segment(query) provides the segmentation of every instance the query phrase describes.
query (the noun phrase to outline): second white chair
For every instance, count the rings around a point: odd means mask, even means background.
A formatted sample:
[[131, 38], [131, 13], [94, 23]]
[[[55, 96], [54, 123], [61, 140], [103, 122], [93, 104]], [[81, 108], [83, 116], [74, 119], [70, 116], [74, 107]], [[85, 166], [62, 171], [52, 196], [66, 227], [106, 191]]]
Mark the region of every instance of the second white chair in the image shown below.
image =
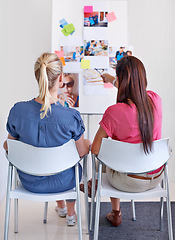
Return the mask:
[[[169, 196], [168, 171], [167, 163], [170, 156], [169, 148], [168, 144], [169, 140], [167, 139], [158, 140], [153, 142], [153, 151], [146, 155], [143, 150], [143, 144], [132, 144], [104, 138], [102, 141], [101, 147], [98, 156], [92, 155], [93, 165], [96, 157], [99, 160], [98, 183], [96, 201], [95, 225], [94, 234], [94, 240], [98, 239], [99, 222], [100, 204], [100, 200], [102, 196], [114, 197], [115, 198], [120, 198], [133, 201], [137, 199], [138, 200], [152, 198], [160, 197], [161, 202], [160, 229], [162, 229], [163, 211], [163, 198], [166, 198], [167, 208], [168, 228], [169, 240], [173, 240], [172, 222], [171, 213], [171, 208]], [[150, 172], [164, 165], [164, 171], [163, 188], [160, 185], [153, 189], [147, 191], [135, 193], [119, 191], [111, 186], [108, 181], [105, 173], [102, 174], [102, 163], [109, 167], [119, 172], [130, 174], [138, 174], [143, 173]], [[94, 188], [94, 183], [93, 185], [93, 191], [92, 202], [93, 204]], [[93, 174], [93, 181], [95, 177], [95, 174]]]

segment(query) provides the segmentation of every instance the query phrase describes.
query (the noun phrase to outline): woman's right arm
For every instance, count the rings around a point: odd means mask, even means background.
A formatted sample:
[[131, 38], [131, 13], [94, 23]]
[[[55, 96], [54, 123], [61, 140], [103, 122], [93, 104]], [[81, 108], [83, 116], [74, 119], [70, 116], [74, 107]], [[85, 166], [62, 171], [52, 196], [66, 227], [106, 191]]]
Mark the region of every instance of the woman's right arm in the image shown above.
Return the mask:
[[[7, 153], [8, 151], [8, 149], [7, 140], [6, 140], [3, 145], [3, 147], [6, 151]], [[17, 138], [12, 137], [9, 133], [7, 139], [11, 139], [16, 140]]]
[[84, 135], [83, 135], [76, 141], [75, 142], [79, 155], [81, 156], [79, 157], [82, 157], [88, 153], [89, 153], [90, 147], [91, 147], [91, 143], [90, 140], [86, 139], [84, 139]]
[[102, 78], [104, 83], [106, 83], [111, 82], [109, 83], [113, 84], [113, 82], [116, 78], [113, 76], [107, 73], [105, 73], [101, 75]]

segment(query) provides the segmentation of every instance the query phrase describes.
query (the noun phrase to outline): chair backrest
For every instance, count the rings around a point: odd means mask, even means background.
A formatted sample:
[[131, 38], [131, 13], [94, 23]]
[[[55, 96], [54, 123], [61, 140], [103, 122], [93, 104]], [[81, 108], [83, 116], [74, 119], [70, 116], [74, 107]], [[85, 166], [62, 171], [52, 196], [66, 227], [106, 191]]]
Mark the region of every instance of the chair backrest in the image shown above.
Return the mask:
[[45, 175], [57, 173], [67, 169], [75, 165], [80, 159], [75, 143], [73, 139], [61, 146], [48, 148], [35, 147], [31, 145], [15, 140], [8, 139], [7, 141], [8, 147], [8, 153], [7, 158], [12, 165], [13, 165], [18, 169], [26, 173], [34, 175]]
[[161, 166], [165, 164], [168, 160], [170, 156], [168, 143], [169, 145], [169, 139], [163, 139], [154, 141], [152, 150], [149, 154], [145, 154], [143, 148], [143, 144], [141, 143], [137, 144], [133, 144], [105, 138], [103, 138], [102, 141], [99, 153], [97, 157], [97, 158], [101, 161], [107, 166], [117, 171], [125, 173], [142, 173], [151, 171], [157, 169]]

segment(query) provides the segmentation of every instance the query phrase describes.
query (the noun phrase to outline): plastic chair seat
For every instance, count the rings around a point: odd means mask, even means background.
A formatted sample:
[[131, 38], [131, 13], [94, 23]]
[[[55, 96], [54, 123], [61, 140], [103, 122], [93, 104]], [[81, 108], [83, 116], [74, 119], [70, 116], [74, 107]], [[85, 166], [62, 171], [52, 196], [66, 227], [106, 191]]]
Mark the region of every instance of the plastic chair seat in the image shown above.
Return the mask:
[[162, 197], [166, 197], [166, 191], [167, 190], [163, 189], [159, 184], [156, 188], [152, 189], [142, 192], [135, 193], [131, 192], [125, 192], [118, 190], [110, 185], [110, 184], [105, 173], [102, 173], [102, 187], [100, 193], [101, 196], [105, 196], [106, 197], [111, 196], [109, 197], [119, 198], [127, 200], [140, 200], [147, 199], [151, 197], [151, 198]]
[[21, 181], [18, 186], [13, 190], [10, 193], [10, 198], [15, 199], [22, 199], [36, 201], [44, 202], [55, 201], [55, 199], [60, 200], [58, 199], [63, 199], [66, 195], [66, 199], [75, 199], [77, 198], [77, 194], [75, 190], [75, 188], [64, 192], [62, 193], [51, 193], [45, 194], [33, 193], [27, 190], [22, 186]]

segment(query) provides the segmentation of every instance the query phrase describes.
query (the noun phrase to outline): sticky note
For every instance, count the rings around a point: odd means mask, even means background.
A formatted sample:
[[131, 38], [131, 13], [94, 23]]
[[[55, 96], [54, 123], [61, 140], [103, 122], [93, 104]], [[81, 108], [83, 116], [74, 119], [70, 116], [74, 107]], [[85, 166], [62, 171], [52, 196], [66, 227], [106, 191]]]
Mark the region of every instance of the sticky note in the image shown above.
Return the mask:
[[71, 32], [75, 31], [74, 25], [72, 23], [70, 24], [69, 24], [64, 27], [66, 31], [66, 32], [73, 33]]
[[81, 62], [81, 68], [86, 69], [90, 69], [90, 60], [84, 59], [82, 59]]
[[62, 61], [63, 66], [65, 66], [65, 61], [64, 57], [60, 57], [61, 63]]
[[64, 18], [59, 21], [62, 26], [66, 21]]
[[70, 33], [65, 31], [67, 30], [64, 28], [61, 30], [64, 35], [66, 36], [70, 35]]
[[59, 27], [64, 28], [64, 26], [69, 25], [67, 24], [69, 23], [65, 22], [59, 25], [61, 26]]
[[64, 51], [55, 51], [56, 54], [59, 58], [64, 57]]
[[113, 88], [113, 83], [112, 85], [109, 81], [108, 83], [104, 83], [104, 88]]
[[61, 30], [64, 35], [67, 36], [74, 32], [75, 30], [74, 26], [71, 22], [71, 24], [69, 24], [65, 26], [63, 26], [65, 27]]
[[93, 11], [93, 6], [84, 6], [84, 13], [92, 13]]
[[70, 34], [72, 35], [75, 31], [74, 31]]
[[110, 22], [115, 21], [117, 18], [114, 12], [109, 12], [111, 13], [106, 14], [106, 17], [109, 23]]

